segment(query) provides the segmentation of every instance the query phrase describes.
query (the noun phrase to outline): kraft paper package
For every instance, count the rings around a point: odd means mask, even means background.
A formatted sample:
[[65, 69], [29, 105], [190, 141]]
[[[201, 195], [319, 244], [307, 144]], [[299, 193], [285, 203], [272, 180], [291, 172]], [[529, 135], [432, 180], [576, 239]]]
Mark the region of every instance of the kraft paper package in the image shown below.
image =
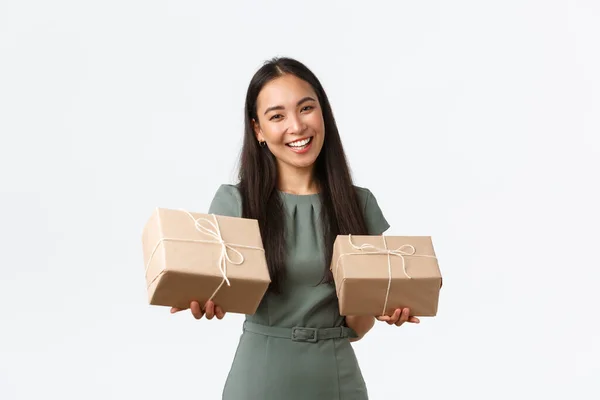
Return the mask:
[[409, 307], [413, 316], [433, 316], [437, 314], [440, 290], [442, 285], [442, 278], [431, 237], [426, 236], [340, 235], [335, 240], [331, 266], [339, 301], [340, 315], [366, 315], [375, 316], [392, 315], [396, 308]]
[[144, 226], [142, 237], [144, 263], [146, 268], [146, 281], [149, 305], [154, 305], [175, 307], [184, 309], [189, 307], [191, 300], [197, 300], [201, 306], [211, 299], [227, 313], [254, 314], [270, 283], [270, 278], [257, 220], [205, 214], [165, 208], [157, 208]]

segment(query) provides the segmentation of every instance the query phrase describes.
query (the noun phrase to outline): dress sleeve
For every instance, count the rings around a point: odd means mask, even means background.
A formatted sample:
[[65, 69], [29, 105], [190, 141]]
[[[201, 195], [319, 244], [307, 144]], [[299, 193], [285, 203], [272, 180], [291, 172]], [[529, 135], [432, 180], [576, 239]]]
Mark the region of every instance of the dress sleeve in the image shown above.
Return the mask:
[[364, 213], [365, 220], [369, 234], [370, 235], [380, 235], [386, 231], [390, 226], [388, 222], [384, 216], [382, 211], [378, 204], [377, 200], [370, 190], [366, 189], [366, 197]]
[[222, 184], [217, 190], [210, 205], [208, 213], [210, 214], [214, 214], [223, 216], [236, 217], [240, 218], [242, 214], [242, 204], [240, 192], [236, 186], [227, 184]]

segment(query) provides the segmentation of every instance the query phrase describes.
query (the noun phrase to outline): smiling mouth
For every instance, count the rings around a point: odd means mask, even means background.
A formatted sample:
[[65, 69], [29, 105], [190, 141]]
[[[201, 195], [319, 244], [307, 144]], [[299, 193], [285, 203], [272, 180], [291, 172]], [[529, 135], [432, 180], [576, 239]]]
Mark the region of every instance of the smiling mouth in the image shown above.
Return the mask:
[[285, 145], [293, 149], [302, 149], [307, 147], [312, 141], [313, 137], [312, 136], [301, 140], [294, 141], [294, 142], [288, 143]]

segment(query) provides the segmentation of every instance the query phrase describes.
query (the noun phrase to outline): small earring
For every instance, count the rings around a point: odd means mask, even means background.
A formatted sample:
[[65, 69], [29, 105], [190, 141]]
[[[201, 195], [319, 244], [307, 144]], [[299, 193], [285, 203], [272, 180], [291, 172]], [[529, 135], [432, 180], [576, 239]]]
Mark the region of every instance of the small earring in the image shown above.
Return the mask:
[[266, 146], [266, 142], [264, 141], [259, 141], [259, 145], [260, 147], [264, 147]]

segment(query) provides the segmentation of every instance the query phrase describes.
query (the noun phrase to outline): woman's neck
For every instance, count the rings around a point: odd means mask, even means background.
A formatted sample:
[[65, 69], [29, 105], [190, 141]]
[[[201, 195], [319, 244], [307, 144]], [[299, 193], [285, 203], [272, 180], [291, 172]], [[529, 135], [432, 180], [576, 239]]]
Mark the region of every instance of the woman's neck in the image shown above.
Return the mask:
[[278, 189], [283, 192], [300, 195], [311, 194], [315, 194], [319, 192], [319, 187], [313, 175], [313, 170], [312, 165], [310, 168], [302, 169], [294, 167], [280, 165], [278, 169]]

